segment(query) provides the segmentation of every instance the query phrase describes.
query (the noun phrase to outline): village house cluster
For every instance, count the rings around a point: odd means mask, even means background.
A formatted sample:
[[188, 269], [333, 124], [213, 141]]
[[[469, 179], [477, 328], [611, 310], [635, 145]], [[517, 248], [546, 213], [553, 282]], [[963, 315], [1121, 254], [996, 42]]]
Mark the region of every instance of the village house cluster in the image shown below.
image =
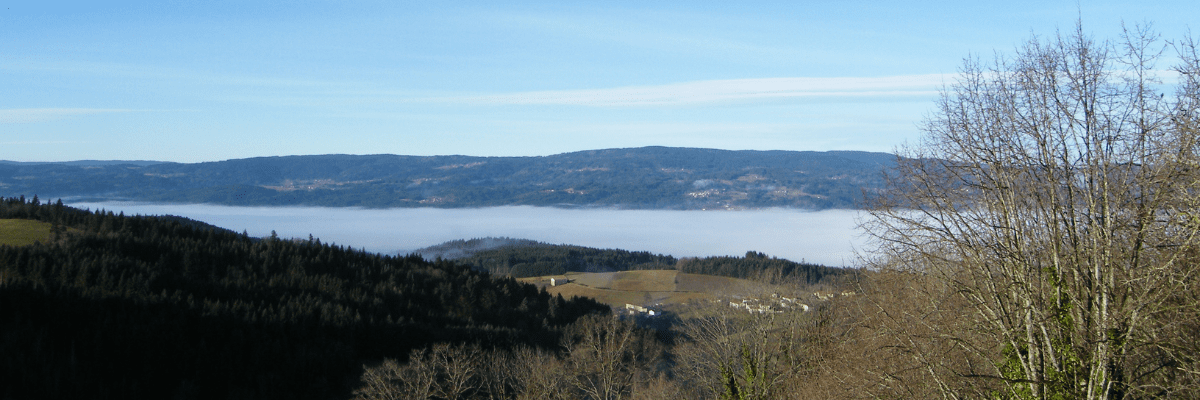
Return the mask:
[[729, 306], [738, 309], [744, 310], [750, 313], [757, 313], [761, 314], [770, 313], [781, 313], [791, 310], [798, 310], [806, 312], [810, 310], [810, 306], [800, 302], [794, 298], [786, 297], [776, 294], [772, 294], [770, 299], [762, 299], [750, 297], [740, 299], [740, 301], [728, 301]]
[[[811, 310], [811, 305], [801, 302], [796, 298], [788, 297], [777, 294], [772, 294], [769, 299], [763, 299], [751, 297], [738, 297], [733, 300], [728, 301], [729, 306], [736, 309], [744, 310], [750, 313], [757, 313], [761, 314], [770, 313], [782, 313], [786, 311], [797, 310], [806, 312]], [[856, 293], [852, 291], [843, 291], [841, 292], [812, 292], [812, 298], [818, 301], [827, 301], [839, 296], [851, 296]]]
[[655, 316], [661, 313], [649, 308], [627, 303], [625, 306], [625, 312], [630, 315], [643, 315], [651, 317]]

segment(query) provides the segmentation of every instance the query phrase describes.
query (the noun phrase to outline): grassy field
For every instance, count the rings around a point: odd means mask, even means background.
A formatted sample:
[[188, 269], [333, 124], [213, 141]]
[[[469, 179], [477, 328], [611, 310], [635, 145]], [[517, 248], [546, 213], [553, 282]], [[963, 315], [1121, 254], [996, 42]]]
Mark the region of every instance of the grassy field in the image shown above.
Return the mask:
[[[570, 273], [562, 275], [523, 278], [518, 280], [545, 287], [549, 293], [561, 295], [568, 298], [572, 296], [586, 296], [611, 306], [622, 307], [626, 304], [645, 306], [666, 306], [682, 304], [699, 300], [714, 300], [725, 296], [746, 294], [767, 289], [761, 284], [741, 279], [713, 276], [682, 273], [672, 270], [640, 270], [632, 271], [601, 273]], [[549, 287], [549, 278], [570, 279], [572, 282]]]
[[47, 242], [51, 233], [51, 224], [38, 221], [19, 219], [0, 219], [0, 245], [7, 245], [20, 246], [32, 244], [38, 241]]

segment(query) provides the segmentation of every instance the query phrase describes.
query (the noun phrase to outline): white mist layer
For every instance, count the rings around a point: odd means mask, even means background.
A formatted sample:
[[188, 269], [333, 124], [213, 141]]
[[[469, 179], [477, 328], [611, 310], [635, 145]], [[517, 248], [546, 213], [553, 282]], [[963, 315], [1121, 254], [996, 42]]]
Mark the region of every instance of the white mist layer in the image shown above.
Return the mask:
[[323, 241], [379, 253], [403, 253], [452, 240], [488, 237], [507, 237], [599, 248], [612, 248], [672, 255], [676, 257], [740, 256], [751, 250], [786, 259], [835, 266], [854, 265], [855, 252], [864, 242], [856, 228], [856, 219], [862, 212], [850, 210], [805, 211], [785, 209], [713, 211], [575, 209], [517, 206], [459, 209], [413, 208], [379, 209], [307, 207], [248, 207], [184, 204], [155, 204], [120, 202], [78, 202], [69, 204], [76, 207], [146, 215], [178, 215], [254, 236], [268, 236], [273, 229], [282, 238], [307, 238], [310, 234]]

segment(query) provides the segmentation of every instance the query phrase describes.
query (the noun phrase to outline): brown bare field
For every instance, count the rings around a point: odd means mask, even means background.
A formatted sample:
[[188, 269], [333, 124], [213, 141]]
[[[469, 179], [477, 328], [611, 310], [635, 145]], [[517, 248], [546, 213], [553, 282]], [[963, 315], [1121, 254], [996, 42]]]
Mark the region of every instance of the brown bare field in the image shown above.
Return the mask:
[[[578, 296], [590, 297], [600, 302], [616, 307], [623, 307], [626, 303], [644, 306], [661, 306], [682, 304], [699, 300], [715, 300], [721, 297], [765, 290], [762, 284], [740, 279], [703, 275], [682, 273], [672, 270], [640, 270], [605, 273], [571, 273], [561, 275], [521, 278], [520, 281], [535, 284], [546, 289], [551, 294], [560, 294], [565, 297]], [[570, 279], [571, 283], [549, 286], [549, 278]]]
[[569, 273], [563, 277], [570, 279], [579, 285], [596, 288], [610, 288], [613, 277], [617, 273]]
[[762, 283], [747, 280], [708, 275], [682, 273], [678, 275], [676, 290], [683, 291], [708, 292], [729, 292], [729, 294], [741, 294], [747, 292], [759, 291], [769, 286]]
[[629, 271], [619, 272], [615, 274], [609, 287], [610, 289], [625, 291], [661, 291], [674, 292], [679, 291], [676, 286], [676, 279], [679, 273], [673, 270], [647, 270], [643, 271]]

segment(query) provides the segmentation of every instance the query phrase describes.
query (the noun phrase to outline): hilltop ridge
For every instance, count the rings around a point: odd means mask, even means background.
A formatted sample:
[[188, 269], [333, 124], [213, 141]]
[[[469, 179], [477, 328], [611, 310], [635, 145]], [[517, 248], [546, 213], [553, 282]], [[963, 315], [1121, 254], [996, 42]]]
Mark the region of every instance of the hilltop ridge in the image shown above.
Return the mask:
[[857, 208], [863, 193], [882, 187], [881, 172], [894, 164], [894, 154], [847, 151], [738, 151], [690, 148], [646, 147], [638, 148], [592, 150], [537, 157], [414, 156], [395, 155], [323, 155], [264, 157], [197, 163], [95, 161], [51, 163], [0, 162], [0, 195], [109, 201], [118, 200], [258, 206], [301, 205], [343, 207], [441, 207], [445, 208], [520, 205], [567, 207], [612, 207], [638, 209], [729, 209], [783, 207], [811, 209]]

